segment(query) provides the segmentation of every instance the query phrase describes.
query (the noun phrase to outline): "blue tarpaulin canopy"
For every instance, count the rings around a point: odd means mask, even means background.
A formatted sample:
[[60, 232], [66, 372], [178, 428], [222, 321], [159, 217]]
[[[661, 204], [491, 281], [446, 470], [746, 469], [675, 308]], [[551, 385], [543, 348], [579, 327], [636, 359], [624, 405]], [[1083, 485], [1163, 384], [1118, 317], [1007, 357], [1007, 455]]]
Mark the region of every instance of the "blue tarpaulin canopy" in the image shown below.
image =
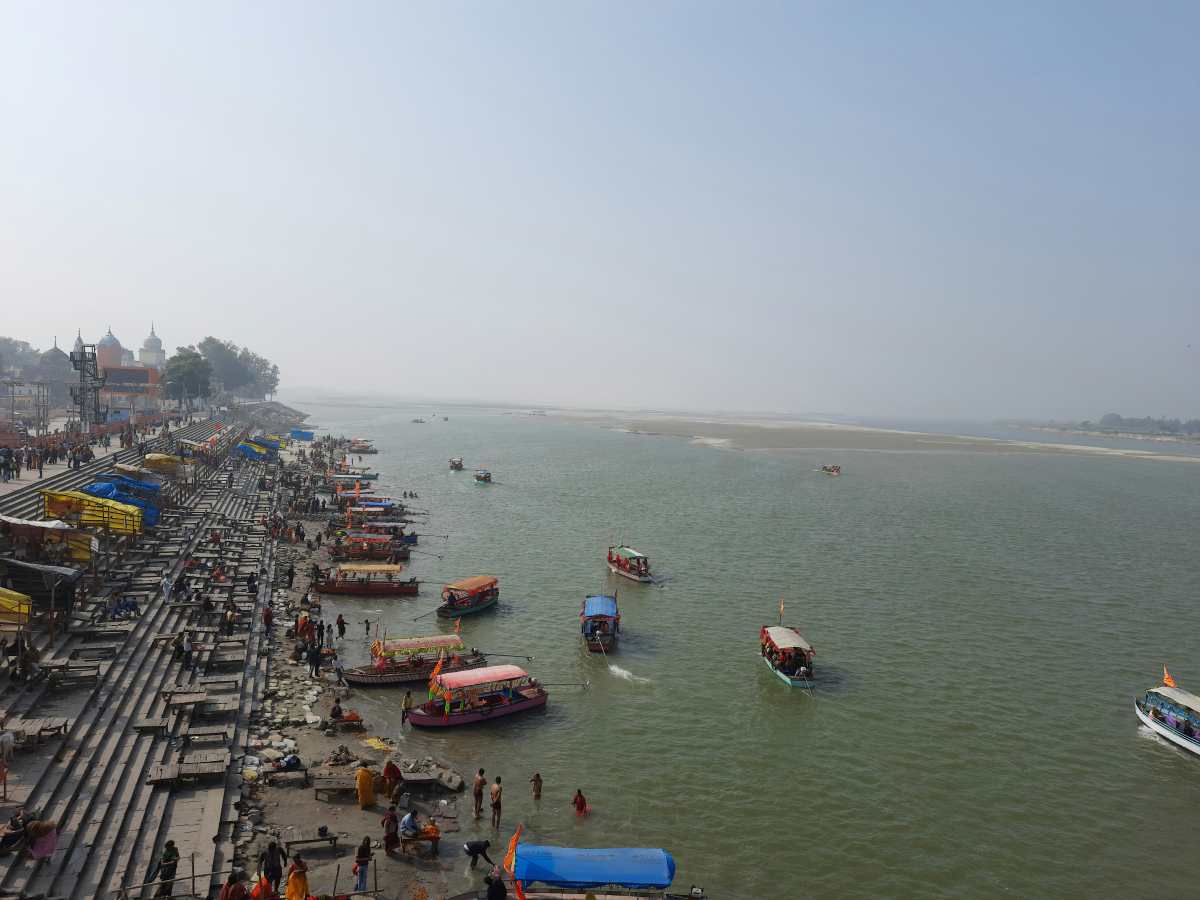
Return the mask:
[[280, 447], [280, 442], [264, 436], [258, 436], [250, 439], [252, 443], [267, 447], [273, 450], [278, 450]]
[[629, 888], [667, 888], [674, 878], [675, 864], [670, 854], [661, 849], [637, 848], [584, 849], [525, 844], [517, 844], [513, 878], [527, 884], [537, 882], [560, 887], [586, 889], [611, 885]]
[[586, 598], [583, 613], [586, 617], [601, 616], [616, 617], [618, 613], [617, 603], [615, 597], [604, 595], [595, 595]]
[[306, 431], [298, 429], [292, 429], [290, 433], [290, 438], [297, 440], [310, 441], [314, 440], [315, 434], [313, 431]]
[[112, 475], [110, 478], [111, 482], [117, 485], [121, 488], [134, 491], [140, 491], [152, 494], [158, 494], [161, 490], [161, 485], [157, 483], [137, 480], [123, 475]]
[[265, 454], [244, 442], [237, 444], [234, 450], [240, 453], [245, 457], [257, 460], [265, 459]]
[[96, 497], [113, 500], [117, 502], [137, 507], [142, 510], [142, 518], [143, 524], [149, 527], [153, 527], [158, 523], [159, 511], [157, 507], [148, 501], [120, 489], [119, 485], [112, 482], [96, 482], [81, 489], [83, 493]]

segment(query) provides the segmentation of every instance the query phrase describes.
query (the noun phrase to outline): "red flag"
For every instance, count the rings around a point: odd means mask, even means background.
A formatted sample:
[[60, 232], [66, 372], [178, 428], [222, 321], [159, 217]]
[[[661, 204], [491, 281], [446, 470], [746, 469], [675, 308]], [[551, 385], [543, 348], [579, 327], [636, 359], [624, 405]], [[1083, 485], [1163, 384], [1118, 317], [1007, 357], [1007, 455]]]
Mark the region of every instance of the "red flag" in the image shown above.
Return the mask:
[[444, 663], [444, 657], [440, 651], [434, 668], [432, 671], [429, 682], [429, 699], [433, 699], [438, 694], [437, 678], [441, 671]]
[[1164, 686], [1175, 688], [1178, 686], [1167, 670], [1167, 669], [1164, 663], [1163, 670], [1163, 677], [1162, 682]]

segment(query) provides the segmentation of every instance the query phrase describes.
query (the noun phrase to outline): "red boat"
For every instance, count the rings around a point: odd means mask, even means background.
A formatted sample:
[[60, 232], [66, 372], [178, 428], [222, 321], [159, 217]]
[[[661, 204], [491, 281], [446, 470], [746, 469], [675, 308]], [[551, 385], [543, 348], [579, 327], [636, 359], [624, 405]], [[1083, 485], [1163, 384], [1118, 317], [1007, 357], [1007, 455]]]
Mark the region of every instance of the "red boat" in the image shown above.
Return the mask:
[[548, 698], [547, 692], [521, 668], [513, 665], [501, 665], [456, 672], [438, 674], [431, 683], [431, 690], [436, 694], [433, 698], [410, 712], [408, 720], [413, 726], [428, 727], [447, 727], [485, 722], [501, 717], [544, 707]]
[[321, 593], [378, 596], [413, 596], [419, 593], [419, 582], [414, 578], [402, 582], [398, 577], [404, 569], [404, 565], [380, 563], [346, 563], [335, 567], [328, 572], [324, 579], [316, 583], [316, 590]]
[[331, 558], [335, 561], [371, 560], [392, 562], [395, 557], [392, 538], [388, 535], [382, 534], [350, 533], [343, 538], [338, 538], [331, 549]]

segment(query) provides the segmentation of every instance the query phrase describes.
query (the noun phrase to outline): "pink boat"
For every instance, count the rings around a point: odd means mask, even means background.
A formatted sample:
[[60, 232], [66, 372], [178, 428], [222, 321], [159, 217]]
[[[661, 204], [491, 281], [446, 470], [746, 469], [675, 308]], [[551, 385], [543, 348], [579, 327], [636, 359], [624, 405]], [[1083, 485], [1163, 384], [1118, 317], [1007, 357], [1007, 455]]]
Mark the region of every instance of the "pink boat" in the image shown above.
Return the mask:
[[512, 665], [499, 665], [467, 670], [436, 674], [431, 685], [436, 694], [433, 698], [415, 709], [409, 714], [408, 721], [416, 727], [446, 727], [477, 723], [546, 706], [548, 693], [520, 667]]

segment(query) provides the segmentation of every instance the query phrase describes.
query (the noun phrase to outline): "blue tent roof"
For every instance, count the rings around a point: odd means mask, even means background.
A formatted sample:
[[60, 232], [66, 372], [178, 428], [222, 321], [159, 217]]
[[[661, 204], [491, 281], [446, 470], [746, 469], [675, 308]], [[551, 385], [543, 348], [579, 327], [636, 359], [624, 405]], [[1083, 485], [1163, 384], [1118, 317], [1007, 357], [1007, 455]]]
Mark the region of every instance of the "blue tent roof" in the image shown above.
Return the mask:
[[298, 440], [310, 441], [314, 440], [315, 434], [313, 431], [309, 431], [298, 429], [292, 429], [290, 433], [290, 438]]
[[86, 494], [100, 498], [108, 499], [125, 504], [137, 507], [142, 510], [142, 521], [148, 527], [154, 527], [159, 521], [159, 510], [155, 505], [141, 498], [132, 495], [120, 490], [120, 486], [111, 482], [96, 482], [81, 489]]
[[240, 443], [233, 449], [240, 453], [245, 457], [260, 460], [266, 457], [261, 451], [255, 449], [246, 443]]
[[616, 617], [618, 613], [616, 598], [611, 596], [603, 595], [596, 595], [586, 597], [583, 613], [584, 616], [601, 616]]
[[273, 450], [278, 450], [281, 446], [279, 441], [263, 436], [258, 436], [256, 437], [250, 438], [250, 442], [269, 448]]
[[585, 889], [610, 885], [631, 888], [667, 888], [674, 878], [675, 864], [670, 854], [661, 849], [636, 848], [583, 849], [524, 844], [517, 845], [513, 877], [525, 884], [539, 882], [548, 885]]
[[151, 493], [158, 493], [161, 489], [161, 485], [156, 483], [137, 480], [123, 475], [110, 475], [111, 482], [121, 487], [126, 489]]

